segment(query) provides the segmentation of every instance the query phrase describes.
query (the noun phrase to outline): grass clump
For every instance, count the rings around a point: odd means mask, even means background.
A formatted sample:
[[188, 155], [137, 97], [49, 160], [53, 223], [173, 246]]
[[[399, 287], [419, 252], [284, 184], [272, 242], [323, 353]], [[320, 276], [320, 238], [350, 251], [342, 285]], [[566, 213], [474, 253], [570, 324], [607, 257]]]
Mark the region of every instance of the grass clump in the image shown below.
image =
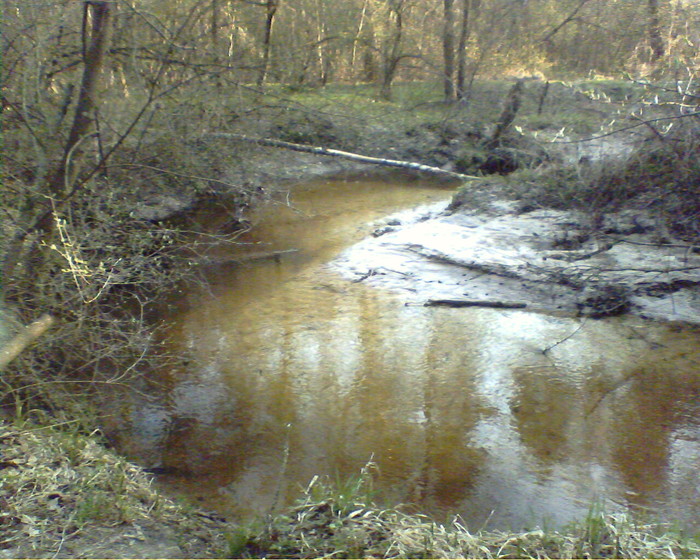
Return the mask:
[[636, 523], [628, 514], [607, 515], [594, 509], [586, 519], [562, 532], [538, 530], [515, 533], [496, 531], [471, 532], [457, 517], [450, 524], [439, 524], [422, 515], [408, 514], [397, 508], [381, 508], [368, 499], [367, 491], [372, 485], [367, 468], [352, 484], [336, 486], [327, 479], [314, 479], [296, 505], [288, 511], [272, 516], [259, 528], [240, 529], [228, 537], [230, 557], [267, 558], [539, 558], [700, 558], [700, 542], [672, 532], [662, 525]]
[[217, 534], [222, 531], [221, 526], [208, 533], [201, 519], [159, 494], [144, 471], [120, 457], [99, 443], [99, 436], [61, 427], [40, 427], [27, 423], [16, 425], [0, 420], [0, 555], [4, 551], [15, 557], [71, 556], [116, 557], [130, 552], [140, 556], [148, 552], [148, 548], [126, 549], [117, 542], [144, 541], [149, 532], [189, 535], [180, 539], [182, 548], [192, 554], [215, 554], [221, 547]]

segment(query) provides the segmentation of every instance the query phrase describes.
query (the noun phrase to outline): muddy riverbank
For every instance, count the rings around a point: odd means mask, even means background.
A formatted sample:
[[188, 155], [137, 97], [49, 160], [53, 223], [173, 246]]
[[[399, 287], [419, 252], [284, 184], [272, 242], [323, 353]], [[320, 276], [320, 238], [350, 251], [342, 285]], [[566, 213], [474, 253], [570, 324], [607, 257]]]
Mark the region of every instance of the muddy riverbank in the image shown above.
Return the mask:
[[389, 217], [377, 225], [373, 236], [345, 252], [334, 265], [352, 280], [399, 290], [407, 294], [407, 303], [420, 303], [437, 299], [520, 303], [530, 311], [599, 318], [629, 313], [646, 318], [700, 324], [700, 252], [692, 244], [673, 238], [663, 224], [649, 214], [634, 209], [606, 214], [592, 227], [592, 217], [581, 212], [546, 209], [523, 209], [520, 202], [499, 197], [498, 181], [491, 180], [468, 187], [471, 205], [463, 204], [459, 195], [449, 204]]

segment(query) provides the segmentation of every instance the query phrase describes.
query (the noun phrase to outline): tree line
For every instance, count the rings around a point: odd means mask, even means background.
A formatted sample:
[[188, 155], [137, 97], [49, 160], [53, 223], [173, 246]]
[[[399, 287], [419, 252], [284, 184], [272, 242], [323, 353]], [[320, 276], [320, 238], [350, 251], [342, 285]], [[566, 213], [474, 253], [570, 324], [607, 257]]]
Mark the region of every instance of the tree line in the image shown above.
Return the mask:
[[[268, 82], [312, 86], [336, 82], [377, 82], [387, 96], [394, 78], [417, 80], [444, 78], [446, 97], [465, 96], [469, 80], [478, 75], [530, 72], [610, 75], [643, 70], [695, 67], [700, 30], [700, 6], [687, 0], [436, 0], [136, 0], [109, 2], [85, 2], [93, 6], [101, 5], [113, 12], [113, 37], [109, 52], [109, 71], [114, 87], [132, 88], [147, 79], [176, 80], [184, 69], [258, 85]], [[83, 4], [73, 1], [5, 0], [2, 41], [4, 92], [13, 88], [20, 76], [32, 87], [54, 89], [83, 62]], [[169, 67], [159, 75], [157, 68], [165, 63]]]

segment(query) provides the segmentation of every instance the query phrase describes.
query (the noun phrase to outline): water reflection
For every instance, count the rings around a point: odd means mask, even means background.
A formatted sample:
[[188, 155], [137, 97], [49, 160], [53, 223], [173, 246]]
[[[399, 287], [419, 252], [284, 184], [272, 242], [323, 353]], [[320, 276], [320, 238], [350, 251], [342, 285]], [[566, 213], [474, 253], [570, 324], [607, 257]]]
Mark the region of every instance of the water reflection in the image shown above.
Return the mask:
[[[340, 279], [321, 264], [338, 251], [366, 201], [355, 198], [355, 213], [334, 207], [333, 218], [321, 220], [321, 230], [297, 225], [295, 235], [265, 233], [275, 249], [302, 246], [304, 251], [286, 260], [226, 267], [213, 276], [215, 296], [200, 295], [189, 311], [174, 320], [173, 336], [180, 348], [189, 349], [192, 365], [170, 373], [170, 423], [163, 444], [163, 463], [177, 472], [164, 479], [172, 487], [218, 510], [245, 516], [265, 512], [294, 498], [316, 473], [344, 477], [356, 474], [371, 457], [379, 466], [377, 484], [385, 501], [409, 503], [442, 519], [459, 513], [472, 527], [520, 528], [545, 521], [558, 526], [586, 513], [592, 501], [605, 502], [609, 508], [626, 506], [651, 507], [696, 526], [700, 511], [697, 478], [699, 447], [700, 344], [697, 331], [679, 331], [634, 319], [622, 321], [581, 321], [513, 311], [408, 307], [397, 296]], [[311, 207], [322, 212], [315, 193]], [[314, 238], [322, 249], [314, 253]]]

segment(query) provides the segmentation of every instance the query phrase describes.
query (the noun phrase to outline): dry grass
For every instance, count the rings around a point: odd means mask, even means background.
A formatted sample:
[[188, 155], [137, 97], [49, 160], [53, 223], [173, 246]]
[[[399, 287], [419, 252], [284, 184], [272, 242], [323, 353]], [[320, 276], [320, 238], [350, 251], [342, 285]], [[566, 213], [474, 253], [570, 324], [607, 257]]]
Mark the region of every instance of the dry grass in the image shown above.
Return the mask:
[[608, 515], [593, 511], [586, 520], [564, 532], [531, 531], [522, 533], [484, 532], [472, 533], [458, 519], [448, 525], [436, 524], [425, 516], [405, 514], [396, 509], [380, 509], [362, 495], [367, 489], [363, 482], [368, 479], [364, 473], [352, 487], [357, 494], [349, 495], [346, 487], [341, 492], [329, 482], [317, 482], [309, 486], [299, 504], [288, 512], [269, 519], [262, 529], [238, 533], [229, 537], [230, 557], [301, 558], [334, 557], [339, 558], [700, 558], [700, 543], [684, 538], [659, 525], [637, 523], [625, 515]]
[[[87, 435], [55, 428], [17, 427], [2, 421], [0, 429], [0, 554], [7, 552], [12, 557], [83, 556], [89, 548], [96, 557], [113, 557], [117, 551], [117, 537], [125, 536], [124, 540], [140, 541], [139, 557], [148, 550], [145, 535], [155, 529], [159, 535], [171, 534], [181, 548], [193, 555], [210, 555], [221, 549], [216, 537], [224, 530], [221, 522], [208, 527], [211, 521], [185, 509], [159, 494], [143, 471], [96, 442], [95, 434]], [[112, 545], [102, 547], [95, 539], [96, 535]]]
[[0, 432], [0, 555], [15, 557], [157, 557], [165, 538], [176, 541], [175, 549], [188, 557], [221, 557], [227, 539], [229, 557], [306, 558], [330, 557], [350, 558], [700, 558], [700, 543], [660, 525], [642, 524], [625, 515], [609, 516], [596, 512], [566, 532], [531, 531], [518, 534], [499, 532], [472, 532], [457, 520], [444, 526], [420, 515], [409, 515], [395, 508], [381, 509], [371, 501], [371, 464], [358, 477], [342, 484], [314, 478], [296, 507], [257, 523], [257, 528], [239, 527], [233, 532], [221, 520], [183, 508], [158, 493], [147, 474], [96, 442], [94, 434], [87, 436], [74, 431], [11, 425], [3, 421]]

